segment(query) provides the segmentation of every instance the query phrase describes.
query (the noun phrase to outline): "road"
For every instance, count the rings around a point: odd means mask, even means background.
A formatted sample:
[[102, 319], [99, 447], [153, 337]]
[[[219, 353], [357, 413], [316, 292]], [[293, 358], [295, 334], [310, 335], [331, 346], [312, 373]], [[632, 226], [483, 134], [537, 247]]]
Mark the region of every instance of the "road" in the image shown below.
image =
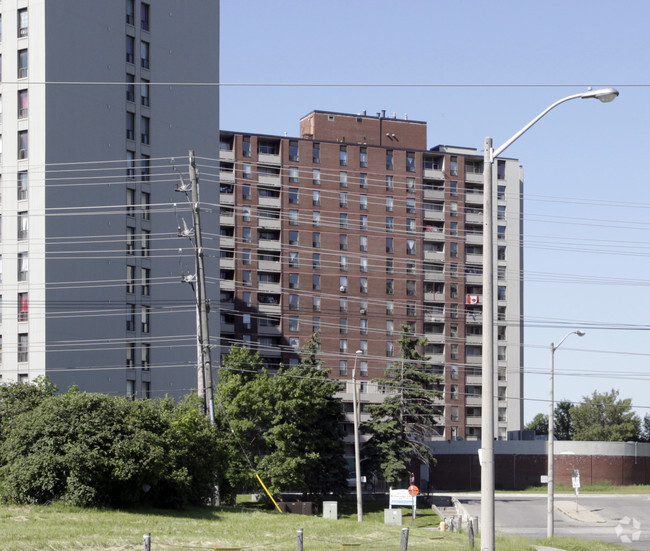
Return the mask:
[[[574, 494], [555, 494], [555, 518], [554, 527], [555, 535], [561, 537], [572, 537], [621, 544], [636, 550], [650, 550], [650, 495], [627, 495], [591, 494], [579, 496], [577, 502]], [[534, 538], [546, 538], [547, 500], [546, 494], [501, 494], [496, 494], [495, 513], [496, 531], [524, 535]], [[468, 515], [480, 517], [480, 494], [454, 494], [462, 504]]]

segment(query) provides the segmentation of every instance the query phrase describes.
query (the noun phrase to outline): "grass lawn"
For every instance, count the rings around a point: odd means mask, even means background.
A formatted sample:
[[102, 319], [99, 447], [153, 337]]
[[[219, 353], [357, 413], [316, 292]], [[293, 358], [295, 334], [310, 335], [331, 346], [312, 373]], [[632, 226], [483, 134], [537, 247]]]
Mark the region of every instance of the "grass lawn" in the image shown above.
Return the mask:
[[[364, 503], [364, 522], [358, 523], [356, 519], [356, 504], [352, 502], [339, 503], [339, 520], [326, 520], [321, 517], [282, 514], [251, 504], [217, 508], [189, 508], [182, 511], [147, 509], [120, 511], [72, 508], [57, 504], [46, 506], [5, 506], [0, 508], [0, 549], [4, 551], [48, 550], [65, 551], [99, 549], [114, 551], [143, 549], [143, 534], [151, 533], [151, 551], [201, 549], [296, 550], [296, 530], [304, 529], [304, 551], [354, 548], [363, 551], [386, 551], [399, 549], [402, 527], [411, 527], [411, 509], [403, 509], [403, 526], [384, 525], [383, 520], [383, 503]], [[468, 549], [468, 533], [440, 533], [437, 529], [440, 519], [429, 509], [422, 508], [417, 514], [415, 528], [410, 529], [408, 551]], [[615, 549], [611, 546], [556, 538], [550, 543], [559, 548], [576, 551]], [[531, 548], [531, 539], [513, 537], [497, 537], [497, 549], [507, 551], [524, 551]], [[475, 549], [479, 549], [479, 539], [477, 535]]]

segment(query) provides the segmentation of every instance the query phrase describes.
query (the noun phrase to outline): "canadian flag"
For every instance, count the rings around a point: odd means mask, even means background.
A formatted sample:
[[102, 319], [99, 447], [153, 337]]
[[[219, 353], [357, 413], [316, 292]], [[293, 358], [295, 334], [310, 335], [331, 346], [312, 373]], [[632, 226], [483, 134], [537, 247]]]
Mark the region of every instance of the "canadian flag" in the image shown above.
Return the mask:
[[466, 297], [466, 304], [472, 305], [477, 304], [479, 303], [479, 299], [478, 295], [469, 295], [469, 293]]

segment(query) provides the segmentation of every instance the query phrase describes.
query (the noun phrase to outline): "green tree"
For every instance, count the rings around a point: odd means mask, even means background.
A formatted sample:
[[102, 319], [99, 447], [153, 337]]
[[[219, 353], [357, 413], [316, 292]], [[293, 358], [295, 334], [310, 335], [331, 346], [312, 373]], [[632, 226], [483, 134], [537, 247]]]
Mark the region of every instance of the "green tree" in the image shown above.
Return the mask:
[[435, 461], [432, 452], [425, 442], [431, 437], [435, 423], [435, 417], [441, 413], [436, 401], [441, 395], [437, 389], [442, 379], [433, 373], [433, 369], [427, 358], [418, 351], [426, 345], [426, 339], [412, 337], [410, 327], [402, 324], [402, 331], [398, 343], [402, 358], [390, 365], [386, 372], [386, 378], [373, 380], [385, 389], [387, 395], [381, 403], [368, 406], [371, 418], [361, 425], [361, 431], [371, 437], [363, 448], [364, 464], [363, 471], [367, 474], [373, 473], [394, 486], [407, 477], [413, 462], [431, 465]]
[[638, 437], [640, 426], [640, 419], [631, 409], [631, 399], [618, 399], [619, 391], [612, 388], [611, 392], [599, 393], [595, 390], [591, 396], [584, 396], [580, 405], [571, 407], [570, 413], [574, 428], [574, 440], [598, 441], [628, 441]]
[[548, 435], [548, 415], [540, 413], [535, 416], [531, 422], [526, 425], [526, 430], [534, 430], [537, 435]]
[[342, 432], [343, 409], [341, 401], [334, 396], [340, 388], [339, 384], [329, 379], [316, 357], [317, 341], [315, 335], [306, 346], [303, 359], [299, 365], [288, 368], [281, 367], [275, 376], [264, 370], [259, 356], [244, 347], [232, 347], [223, 364], [222, 373], [217, 390], [217, 397], [222, 415], [224, 445], [228, 451], [228, 463], [221, 483], [225, 496], [232, 498], [237, 488], [257, 488], [256, 473], [260, 476], [271, 493], [291, 490], [313, 495], [329, 492], [337, 493], [344, 489], [346, 471], [343, 453]]
[[573, 424], [570, 411], [572, 406], [571, 402], [567, 400], [561, 400], [556, 405], [554, 411], [554, 433], [557, 440], [572, 440], [574, 432]]
[[650, 442], [650, 414], [646, 413], [642, 421], [640, 434], [639, 439], [640, 442]]

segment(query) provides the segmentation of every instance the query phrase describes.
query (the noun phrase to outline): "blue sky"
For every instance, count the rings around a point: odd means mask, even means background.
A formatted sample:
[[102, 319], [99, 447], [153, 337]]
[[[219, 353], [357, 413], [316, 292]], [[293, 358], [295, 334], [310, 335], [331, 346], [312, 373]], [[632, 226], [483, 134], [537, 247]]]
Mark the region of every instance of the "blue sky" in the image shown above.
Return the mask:
[[[588, 333], [582, 339], [572, 335], [555, 354], [556, 398], [577, 401], [594, 391], [620, 390], [621, 397], [630, 397], [641, 416], [650, 411], [650, 342], [648, 338], [650, 301], [650, 106], [649, 37], [650, 1], [530, 1], [350, 0], [221, 0], [221, 128], [260, 133], [298, 135], [298, 120], [314, 109], [373, 114], [381, 110], [428, 123], [428, 147], [444, 144], [482, 148], [484, 137], [492, 136], [496, 148], [552, 102], [590, 87], [615, 86], [621, 94], [613, 103], [603, 104], [595, 100], [575, 100], [559, 106], [508, 149], [507, 156], [518, 158], [524, 167], [525, 421], [548, 409], [549, 342], [557, 342], [569, 331], [583, 327]], [[310, 86], [268, 86], [281, 83]], [[232, 84], [259, 83], [249, 88]]]

